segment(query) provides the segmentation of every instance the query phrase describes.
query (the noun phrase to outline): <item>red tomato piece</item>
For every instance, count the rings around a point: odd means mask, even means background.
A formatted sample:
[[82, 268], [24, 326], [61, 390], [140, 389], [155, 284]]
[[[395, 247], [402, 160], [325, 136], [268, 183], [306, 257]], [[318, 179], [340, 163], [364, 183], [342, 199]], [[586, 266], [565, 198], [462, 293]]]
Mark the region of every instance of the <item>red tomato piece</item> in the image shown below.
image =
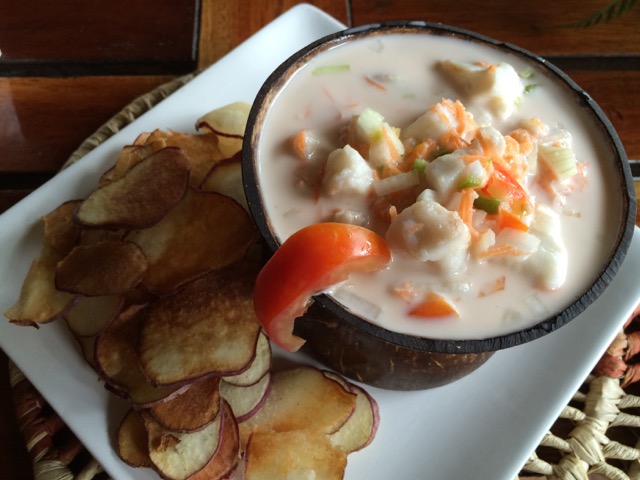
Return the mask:
[[385, 268], [391, 259], [391, 253], [384, 238], [372, 231], [363, 227], [346, 224], [328, 222], [311, 225], [300, 230], [287, 239], [264, 266], [257, 277], [254, 292], [254, 307], [258, 318], [267, 334], [275, 344], [288, 351], [297, 351], [306, 341], [293, 334], [294, 320], [305, 313], [312, 301], [311, 297], [344, 280], [353, 272], [371, 272]]

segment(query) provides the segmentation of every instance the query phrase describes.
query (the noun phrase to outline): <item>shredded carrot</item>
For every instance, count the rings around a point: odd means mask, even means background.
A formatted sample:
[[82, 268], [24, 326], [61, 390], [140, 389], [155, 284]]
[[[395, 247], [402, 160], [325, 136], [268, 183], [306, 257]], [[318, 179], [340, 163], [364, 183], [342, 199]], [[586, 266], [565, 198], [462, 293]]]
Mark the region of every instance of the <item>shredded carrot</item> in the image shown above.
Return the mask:
[[410, 310], [409, 315], [414, 317], [429, 318], [439, 318], [453, 316], [460, 317], [459, 313], [453, 304], [442, 296], [434, 292], [428, 292], [424, 299], [418, 304]]
[[389, 149], [390, 155], [390, 162], [394, 164], [400, 160], [400, 154], [389, 134], [386, 128], [381, 128], [383, 138]]
[[461, 190], [461, 196], [459, 204], [457, 211], [460, 217], [463, 222], [468, 228], [472, 238], [475, 238], [478, 234], [473, 225], [473, 205], [475, 197], [475, 193], [473, 188], [466, 188]]
[[455, 116], [458, 122], [457, 132], [461, 135], [466, 132], [468, 126], [466, 121], [470, 120], [467, 117], [467, 113], [463, 105], [460, 101], [456, 100], [456, 101], [453, 105]]
[[369, 76], [365, 76], [365, 81], [372, 86], [382, 91], [387, 91], [386, 87], [383, 85], [370, 78]]
[[405, 161], [411, 168], [416, 159], [421, 158], [426, 160], [435, 149], [436, 145], [433, 140], [428, 140], [418, 144], [405, 154]]
[[517, 249], [513, 246], [508, 244], [504, 244], [502, 245], [493, 246], [484, 251], [479, 254], [479, 258], [484, 259], [492, 257], [522, 256], [528, 253]]

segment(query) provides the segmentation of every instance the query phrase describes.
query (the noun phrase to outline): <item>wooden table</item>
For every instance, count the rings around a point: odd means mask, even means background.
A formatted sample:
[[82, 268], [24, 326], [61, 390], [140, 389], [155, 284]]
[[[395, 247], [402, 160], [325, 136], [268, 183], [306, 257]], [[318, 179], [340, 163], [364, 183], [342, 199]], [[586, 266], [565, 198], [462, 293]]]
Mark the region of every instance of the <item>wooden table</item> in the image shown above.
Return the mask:
[[[0, 212], [5, 210], [57, 173], [72, 151], [87, 137], [134, 98], [178, 76], [208, 66], [294, 4], [295, 0], [272, 2], [261, 0], [111, 0], [107, 3], [82, 0], [25, 0], [0, 2]], [[504, 0], [317, 0], [310, 2], [351, 27], [384, 20], [417, 19], [439, 22], [469, 29], [503, 41], [510, 42], [540, 54], [562, 68], [600, 104], [618, 132], [630, 158], [640, 159], [640, 5], [617, 18], [584, 29], [565, 25], [581, 21], [608, 4], [608, 0], [539, 0], [533, 3]], [[0, 477], [15, 480], [33, 478], [30, 461], [16, 425], [7, 372], [7, 359], [0, 350]]]

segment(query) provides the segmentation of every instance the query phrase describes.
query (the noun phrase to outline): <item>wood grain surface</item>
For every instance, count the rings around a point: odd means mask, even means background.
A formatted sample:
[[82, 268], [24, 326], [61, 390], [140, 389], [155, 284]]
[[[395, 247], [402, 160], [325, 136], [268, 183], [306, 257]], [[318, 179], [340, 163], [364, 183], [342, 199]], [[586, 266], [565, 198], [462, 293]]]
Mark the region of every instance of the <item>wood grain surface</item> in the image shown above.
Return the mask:
[[[1, 213], [55, 174], [79, 144], [130, 101], [175, 77], [210, 65], [279, 15], [299, 2], [291, 0], [114, 0], [98, 2], [83, 0], [22, 0], [18, 2], [0, 2], [0, 206]], [[607, 0], [538, 0], [534, 2], [515, 2], [511, 0], [459, 0], [454, 5], [448, 0], [318, 0], [310, 2], [349, 26], [389, 20], [424, 20], [454, 25], [529, 49], [561, 67], [599, 103], [617, 130], [630, 158], [640, 158], [640, 5], [619, 18], [587, 28], [570, 27], [607, 5]], [[16, 480], [33, 478], [28, 457], [15, 422], [6, 367], [7, 359], [0, 351], [0, 478]]]

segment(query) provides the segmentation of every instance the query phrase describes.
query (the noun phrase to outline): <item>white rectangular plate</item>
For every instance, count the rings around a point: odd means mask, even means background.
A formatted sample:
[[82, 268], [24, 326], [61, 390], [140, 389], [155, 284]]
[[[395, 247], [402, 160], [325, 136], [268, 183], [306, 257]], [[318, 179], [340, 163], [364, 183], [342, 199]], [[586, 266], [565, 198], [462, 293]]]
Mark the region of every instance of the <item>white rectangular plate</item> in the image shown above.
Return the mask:
[[[429, 391], [404, 393], [370, 389], [380, 406], [381, 423], [376, 440], [367, 449], [349, 456], [346, 480], [403, 478], [464, 479], [513, 479], [617, 332], [640, 296], [640, 284], [634, 274], [640, 270], [640, 239], [637, 230], [631, 248], [621, 270], [606, 293], [582, 315], [554, 334], [528, 344], [498, 353], [472, 375], [450, 385]], [[275, 67], [298, 49], [320, 37], [345, 27], [338, 22], [310, 5], [300, 5], [284, 14], [174, 94], [36, 191], [0, 217], [0, 276], [2, 283], [0, 307], [4, 312], [17, 297], [22, 279], [42, 240], [38, 218], [67, 199], [83, 197], [94, 188], [97, 178], [113, 161], [118, 151], [142, 132], [160, 128], [193, 131], [195, 119], [212, 109], [241, 99], [251, 103], [262, 83]], [[74, 342], [61, 322], [35, 329], [19, 327], [0, 320], [0, 345], [45, 397], [113, 478], [137, 480], [157, 478], [149, 469], [130, 469], [116, 457], [113, 446], [114, 432], [127, 405], [105, 390], [75, 348]], [[298, 361], [309, 362], [305, 357], [297, 355]]]

